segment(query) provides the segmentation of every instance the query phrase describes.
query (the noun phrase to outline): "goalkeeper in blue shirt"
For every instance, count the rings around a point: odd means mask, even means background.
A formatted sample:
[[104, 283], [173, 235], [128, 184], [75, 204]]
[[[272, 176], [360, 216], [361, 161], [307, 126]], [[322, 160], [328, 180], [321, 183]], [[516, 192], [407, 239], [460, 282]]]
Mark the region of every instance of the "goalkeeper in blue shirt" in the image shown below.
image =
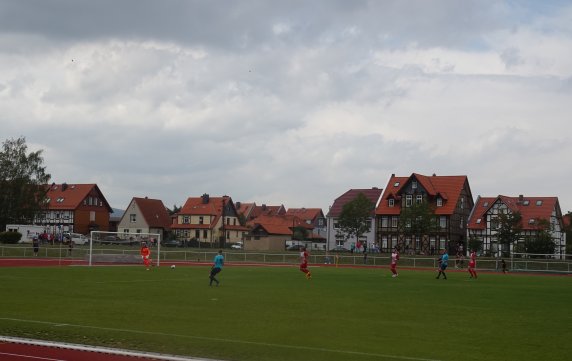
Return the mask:
[[447, 278], [445, 271], [448, 265], [448, 261], [449, 257], [446, 248], [443, 252], [442, 256], [439, 259], [439, 272], [436, 278], [437, 279], [439, 279], [442, 273], [444, 279], [446, 280]]
[[214, 263], [212, 267], [211, 266], [210, 279], [210, 284], [208, 285], [212, 286], [213, 281], [216, 282], [217, 287], [219, 285], [219, 281], [215, 278], [216, 274], [220, 273], [223, 267], [224, 263], [224, 258], [222, 254], [224, 252], [220, 249], [218, 253], [214, 258]]

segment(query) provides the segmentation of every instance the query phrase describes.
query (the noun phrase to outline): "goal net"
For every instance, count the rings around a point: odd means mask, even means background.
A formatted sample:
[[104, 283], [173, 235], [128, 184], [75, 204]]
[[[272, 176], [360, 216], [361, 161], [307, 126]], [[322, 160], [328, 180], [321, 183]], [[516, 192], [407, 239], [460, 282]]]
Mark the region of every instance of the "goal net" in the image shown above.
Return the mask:
[[159, 266], [160, 262], [161, 235], [157, 233], [133, 233], [115, 232], [93, 231], [90, 234], [88, 259], [90, 267], [94, 264], [143, 264], [140, 254], [140, 249], [143, 244], [147, 245], [151, 251], [151, 259], [155, 259], [155, 265]]

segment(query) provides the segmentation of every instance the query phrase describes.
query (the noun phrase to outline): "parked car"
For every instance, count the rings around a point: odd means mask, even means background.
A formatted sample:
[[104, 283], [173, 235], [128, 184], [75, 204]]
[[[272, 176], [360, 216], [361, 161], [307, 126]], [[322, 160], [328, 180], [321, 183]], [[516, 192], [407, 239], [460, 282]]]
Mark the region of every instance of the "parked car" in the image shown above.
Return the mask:
[[179, 247], [181, 246], [181, 242], [179, 240], [173, 239], [169, 239], [171, 240], [166, 240], [162, 242], [162, 245], [166, 247]]
[[294, 244], [296, 245], [291, 245], [286, 248], [286, 250], [291, 251], [299, 251], [306, 246], [302, 244]]
[[243, 245], [242, 242], [239, 242], [231, 245], [231, 249], [234, 249], [239, 250], [243, 249]]
[[76, 233], [68, 233], [64, 238], [64, 243], [68, 243], [70, 239], [74, 244], [75, 245], [84, 245], [89, 243], [89, 238], [82, 234]]

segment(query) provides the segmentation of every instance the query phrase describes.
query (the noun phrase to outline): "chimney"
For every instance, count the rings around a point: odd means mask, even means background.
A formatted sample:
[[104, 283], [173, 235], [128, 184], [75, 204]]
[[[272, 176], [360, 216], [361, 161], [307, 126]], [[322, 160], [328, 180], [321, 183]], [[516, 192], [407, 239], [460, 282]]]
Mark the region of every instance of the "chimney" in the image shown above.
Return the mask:
[[262, 210], [265, 211], [266, 211], [267, 207], [266, 204], [262, 204]]
[[521, 204], [522, 204], [524, 200], [524, 198], [522, 194], [520, 196], [519, 194], [518, 203]]
[[240, 209], [241, 205], [241, 202], [239, 201], [237, 202], [236, 203], [236, 209]]
[[68, 186], [67, 183], [63, 182], [61, 188], [62, 188], [62, 192], [66, 190]]
[[209, 202], [209, 194], [204, 193], [202, 196], [202, 203], [204, 204], [208, 204]]

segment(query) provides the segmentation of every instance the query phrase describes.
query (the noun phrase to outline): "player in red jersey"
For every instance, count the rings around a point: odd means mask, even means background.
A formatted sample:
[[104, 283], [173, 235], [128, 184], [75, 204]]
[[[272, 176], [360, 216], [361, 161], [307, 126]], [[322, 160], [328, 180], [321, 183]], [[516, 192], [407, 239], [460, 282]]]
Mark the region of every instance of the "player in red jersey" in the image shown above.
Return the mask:
[[150, 264], [150, 251], [146, 244], [147, 243], [143, 243], [141, 248], [140, 250], [140, 254], [142, 258], [147, 270], [149, 270]]
[[476, 265], [476, 260], [477, 254], [476, 256], [476, 251], [473, 249], [470, 254], [470, 259], [468, 267], [468, 271], [470, 274], [470, 278], [474, 278], [477, 279], [477, 274], [475, 269]]
[[397, 262], [399, 259], [399, 253], [397, 247], [395, 247], [391, 255], [391, 262], [390, 269], [393, 274], [392, 273], [392, 277], [397, 277], [398, 275], [396, 268], [397, 266]]
[[308, 269], [308, 259], [309, 255], [305, 247], [301, 247], [300, 258], [300, 270], [304, 273], [305, 273], [307, 279], [311, 279], [311, 273]]

